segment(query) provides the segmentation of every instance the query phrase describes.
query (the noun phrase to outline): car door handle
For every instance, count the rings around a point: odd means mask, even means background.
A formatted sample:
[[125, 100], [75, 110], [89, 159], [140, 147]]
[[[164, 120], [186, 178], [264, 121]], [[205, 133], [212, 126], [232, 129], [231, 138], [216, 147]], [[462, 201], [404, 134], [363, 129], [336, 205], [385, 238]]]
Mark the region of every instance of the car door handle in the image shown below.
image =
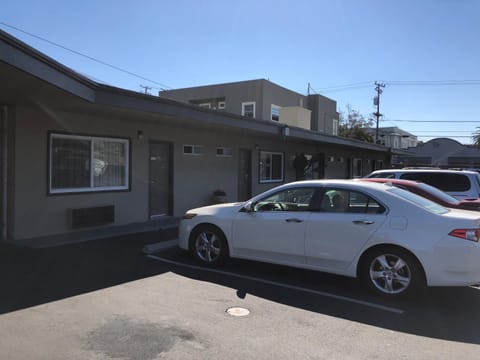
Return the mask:
[[291, 223], [301, 223], [305, 220], [303, 220], [296, 218], [288, 218], [290, 219], [286, 219], [285, 221]]
[[374, 224], [374, 221], [366, 220], [356, 220], [352, 221], [354, 224], [359, 225], [369, 225]]

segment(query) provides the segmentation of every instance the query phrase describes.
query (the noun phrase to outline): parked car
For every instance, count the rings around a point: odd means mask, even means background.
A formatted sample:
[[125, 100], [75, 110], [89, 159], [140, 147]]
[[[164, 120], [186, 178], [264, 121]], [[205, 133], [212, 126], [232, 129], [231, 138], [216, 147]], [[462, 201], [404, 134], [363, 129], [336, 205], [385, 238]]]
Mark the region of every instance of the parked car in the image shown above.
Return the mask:
[[419, 181], [435, 187], [449, 194], [458, 199], [475, 199], [480, 198], [480, 174], [474, 171], [453, 170], [431, 169], [389, 169], [387, 170], [376, 170], [364, 177], [367, 178], [392, 178]]
[[466, 200], [459, 200], [450, 195], [445, 192], [430, 185], [423, 183], [410, 180], [377, 178], [363, 178], [357, 180], [361, 181], [365, 181], [381, 183], [388, 183], [416, 194], [431, 200], [443, 206], [451, 208], [480, 211], [480, 199]]
[[446, 208], [425, 198], [391, 185], [351, 180], [311, 180], [282, 185], [259, 195], [244, 203], [221, 204], [188, 210], [180, 224], [179, 233], [179, 248], [191, 251], [198, 260], [208, 265], [218, 265], [229, 257], [249, 259], [361, 278], [370, 289], [379, 294], [389, 297], [398, 297], [412, 293], [427, 286], [464, 286], [480, 283], [480, 214], [470, 211]]

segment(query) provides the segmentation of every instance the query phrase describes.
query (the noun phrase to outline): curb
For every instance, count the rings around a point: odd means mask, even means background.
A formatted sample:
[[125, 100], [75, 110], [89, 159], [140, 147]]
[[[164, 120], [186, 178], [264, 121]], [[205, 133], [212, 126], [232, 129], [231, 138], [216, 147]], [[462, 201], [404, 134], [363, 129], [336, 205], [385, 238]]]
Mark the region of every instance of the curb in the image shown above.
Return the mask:
[[178, 246], [178, 239], [173, 239], [175, 240], [164, 241], [156, 243], [149, 244], [143, 247], [142, 252], [146, 254], [152, 254], [158, 252], [162, 250], [173, 248]]

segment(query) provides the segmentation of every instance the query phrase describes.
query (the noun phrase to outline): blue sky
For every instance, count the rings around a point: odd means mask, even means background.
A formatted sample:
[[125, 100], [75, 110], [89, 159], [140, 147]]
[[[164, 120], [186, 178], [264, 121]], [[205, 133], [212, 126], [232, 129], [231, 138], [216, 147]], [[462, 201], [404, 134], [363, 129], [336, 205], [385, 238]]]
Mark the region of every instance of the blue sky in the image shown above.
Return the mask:
[[[339, 111], [346, 111], [347, 103], [367, 117], [373, 111], [374, 81], [382, 81], [387, 84], [381, 98], [381, 112], [384, 116], [379, 126], [397, 126], [416, 135], [425, 141], [433, 137], [451, 137], [463, 143], [471, 143], [471, 135], [480, 124], [478, 105], [480, 97], [480, 0], [405, 0], [401, 1], [375, 0], [264, 0], [221, 1], [217, 0], [85, 0], [81, 1], [49, 0], [38, 1], [17, 0], [3, 3], [0, 15], [0, 28], [69, 67], [98, 81], [136, 91], [142, 91], [140, 85], [151, 86], [154, 94], [161, 88], [176, 88], [262, 78], [306, 95], [308, 82], [319, 93], [336, 100]], [[11, 26], [155, 81], [151, 82], [115, 70], [16, 30]], [[457, 80], [456, 85], [438, 85], [446, 80]], [[360, 84], [349, 89], [343, 85]], [[437, 81], [437, 86], [428, 85]]]

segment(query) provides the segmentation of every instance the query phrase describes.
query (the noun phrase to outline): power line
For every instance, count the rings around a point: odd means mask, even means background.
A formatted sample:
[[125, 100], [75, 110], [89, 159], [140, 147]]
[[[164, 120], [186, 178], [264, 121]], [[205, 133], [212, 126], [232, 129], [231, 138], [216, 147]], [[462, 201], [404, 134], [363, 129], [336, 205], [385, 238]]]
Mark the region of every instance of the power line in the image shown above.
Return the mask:
[[400, 122], [404, 122], [423, 123], [476, 123], [480, 124], [480, 121], [462, 120], [413, 120], [395, 119], [383, 119], [382, 121]]
[[16, 30], [30, 36], [65, 50], [93, 61], [109, 67], [116, 70], [138, 78], [144, 80], [154, 83], [163, 87], [171, 89], [171, 87], [169, 86], [155, 81], [127, 70], [121, 68], [90, 56], [69, 48], [63, 45], [59, 44], [26, 31], [11, 25], [7, 24], [3, 22], [0, 22], [3, 25]]
[[432, 80], [430, 81], [386, 81], [384, 82], [390, 85], [407, 86], [455, 86], [462, 85], [460, 86], [467, 85], [480, 85], [480, 80]]
[[[382, 83], [391, 86], [459, 86], [480, 85], [480, 80], [465, 79], [463, 80], [397, 80], [383, 80]], [[374, 81], [367, 81], [361, 82], [327, 87], [318, 89], [313, 89], [311, 86], [310, 89], [318, 93], [334, 92], [352, 90], [366, 88], [371, 87]]]
[[[464, 135], [457, 135], [453, 136], [449, 136], [449, 138], [472, 138], [472, 136]], [[420, 135], [422, 136], [417, 136], [417, 138], [434, 137], [440, 137], [437, 135]]]
[[[439, 130], [435, 130], [436, 133], [470, 133], [473, 131], [463, 131], [455, 130], [447, 131]], [[429, 132], [431, 132], [431, 130], [415, 130], [416, 133]]]

